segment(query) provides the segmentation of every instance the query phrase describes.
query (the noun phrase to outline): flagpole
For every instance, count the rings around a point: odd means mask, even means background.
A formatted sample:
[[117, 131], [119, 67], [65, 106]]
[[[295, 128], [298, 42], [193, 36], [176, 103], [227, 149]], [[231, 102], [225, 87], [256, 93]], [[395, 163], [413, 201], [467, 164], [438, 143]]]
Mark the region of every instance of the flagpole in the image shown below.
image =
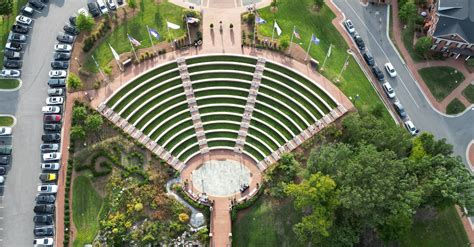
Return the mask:
[[340, 78], [342, 74], [347, 67], [348, 63], [349, 55], [347, 55], [346, 59], [342, 68], [339, 74], [338, 75], [337, 79], [336, 77], [336, 82], [339, 82], [340, 80]]
[[292, 47], [293, 37], [294, 39], [295, 27], [297, 26], [294, 26], [292, 34], [290, 40], [290, 46], [288, 54], [290, 55], [291, 53]]
[[153, 41], [152, 40], [152, 39], [148, 25], [146, 25], [147, 30], [148, 34], [152, 47], [154, 53], [156, 54], [156, 52]]
[[100, 73], [106, 81], [108, 81], [104, 73], [97, 62], [94, 56], [92, 54], [92, 58], [94, 62]]
[[254, 22], [254, 28], [253, 43], [255, 49], [256, 45], [256, 36], [257, 30], [256, 32], [257, 22], [257, 13], [255, 9]]
[[308, 47], [305, 57], [304, 61], [306, 61], [308, 57], [312, 42], [313, 36], [315, 34], [312, 34]]
[[332, 45], [332, 43], [331, 43], [325, 58], [322, 65], [320, 70], [323, 71], [324, 69], [325, 64], [330, 54], [331, 49]]
[[272, 30], [272, 43], [274, 39], [275, 25], [276, 20], [274, 20], [273, 30], [272, 28], [273, 32]]
[[[116, 59], [114, 53], [113, 56], [114, 54], [114, 59], [116, 62], [119, 69], [119, 70], [123, 72], [124, 70], [121, 66], [119, 61]], [[109, 46], [109, 48], [111, 48], [112, 50], [112, 45], [111, 47], [110, 43], [107, 42]]]
[[191, 37], [190, 35], [189, 24], [186, 16], [186, 21], [185, 19], [186, 23], [187, 29], [189, 41], [189, 45], [191, 45]]
[[139, 60], [135, 50], [134, 46], [131, 41], [130, 38], [130, 36], [127, 32], [127, 37], [132, 48], [132, 50], [136, 59], [137, 62], [139, 62]]
[[171, 35], [168, 23], [168, 21], [166, 18], [167, 25], [167, 29], [170, 39], [172, 49], [173, 48], [174, 48], [173, 40]]

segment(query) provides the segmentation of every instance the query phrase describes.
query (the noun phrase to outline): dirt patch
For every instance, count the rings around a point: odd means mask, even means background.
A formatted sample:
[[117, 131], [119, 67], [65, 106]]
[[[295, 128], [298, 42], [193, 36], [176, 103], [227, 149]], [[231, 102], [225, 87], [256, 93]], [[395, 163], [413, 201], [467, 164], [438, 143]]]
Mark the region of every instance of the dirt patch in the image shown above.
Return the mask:
[[421, 208], [417, 210], [416, 214], [414, 216], [414, 221], [425, 221], [432, 220], [436, 218], [438, 214], [437, 209], [433, 207], [424, 207], [426, 208]]

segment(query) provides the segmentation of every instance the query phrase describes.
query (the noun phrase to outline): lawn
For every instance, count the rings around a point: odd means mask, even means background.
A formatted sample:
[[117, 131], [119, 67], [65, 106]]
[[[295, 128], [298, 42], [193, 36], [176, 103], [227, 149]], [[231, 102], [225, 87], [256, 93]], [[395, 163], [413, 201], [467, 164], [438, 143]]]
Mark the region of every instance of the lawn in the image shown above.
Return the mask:
[[469, 102], [474, 104], [474, 85], [472, 84], [469, 85], [464, 89], [463, 94], [465, 97]]
[[446, 108], [446, 113], [449, 114], [457, 114], [463, 112], [466, 108], [462, 102], [458, 99], [456, 98], [448, 104]]
[[439, 213], [436, 219], [415, 222], [412, 229], [405, 237], [400, 240], [400, 246], [405, 247], [413, 247], [426, 246], [433, 247], [456, 246], [470, 246], [467, 236], [462, 223], [454, 207], [449, 207]]
[[[130, 34], [132, 37], [141, 42], [141, 44], [138, 48], [142, 48], [151, 47], [150, 39], [146, 27], [147, 24], [150, 28], [156, 29], [160, 33], [161, 37], [160, 41], [164, 41], [168, 36], [168, 32], [166, 26], [166, 21], [172, 22], [181, 26], [181, 29], [177, 30], [169, 30], [173, 38], [177, 38], [183, 36], [185, 33], [185, 26], [183, 22], [182, 15], [183, 8], [173, 4], [165, 0], [158, 4], [153, 0], [141, 0], [138, 9], [139, 13], [130, 19], [126, 21], [112, 32], [108, 36], [103, 43], [98, 46], [92, 53], [101, 67], [106, 66], [113, 58], [113, 56], [108, 45], [109, 42], [115, 50], [120, 54], [126, 52], [131, 52], [131, 46], [126, 34]], [[89, 56], [84, 65], [85, 69], [89, 71], [97, 72], [97, 69], [93, 61], [91, 56]], [[159, 42], [154, 42], [155, 44]]]
[[215, 56], [209, 56], [190, 58], [186, 59], [186, 63], [189, 65], [199, 63], [211, 62], [220, 61], [224, 61], [235, 62], [246, 63], [256, 65], [257, 61], [258, 60], [254, 58], [242, 57], [229, 55], [221, 56], [217, 55]]
[[440, 66], [438, 67], [432, 67], [420, 69], [419, 72], [425, 83], [428, 87], [435, 98], [440, 102], [454, 90], [459, 84], [463, 82], [465, 78], [463, 74], [459, 72], [455, 69], [451, 67], [445, 66]]
[[0, 126], [9, 126], [13, 125], [14, 121], [14, 119], [12, 117], [8, 116], [0, 116]]
[[[16, 1], [11, 1], [13, 4], [13, 9], [12, 14], [9, 15], [8, 18], [5, 16], [1, 16], [0, 21], [0, 25], [1, 29], [0, 30], [0, 43], [1, 47], [5, 47], [8, 37], [12, 25], [15, 24], [15, 19], [17, 15], [19, 12], [20, 8], [28, 2], [27, 0], [14, 0]], [[3, 61], [4, 57], [0, 55], [0, 63], [3, 64]]]
[[[310, 55], [317, 60], [322, 62], [331, 43], [334, 46], [330, 57], [326, 62], [325, 69], [322, 74], [330, 80], [334, 80], [340, 71], [348, 54], [347, 53], [348, 46], [343, 38], [331, 22], [335, 17], [334, 13], [325, 5], [318, 13], [311, 12], [313, 0], [280, 0], [278, 3], [278, 11], [273, 13], [269, 7], [259, 10], [259, 15], [268, 22], [259, 26], [259, 33], [270, 38], [272, 34], [273, 20], [276, 19], [283, 32], [282, 36], [286, 36], [290, 38], [294, 24], [302, 38], [301, 40], [294, 39], [306, 50], [312, 33], [314, 33], [320, 40], [320, 45], [312, 45]], [[355, 103], [356, 108], [363, 111], [369, 111], [382, 103], [374, 89], [357, 63], [351, 56], [348, 67], [342, 75], [340, 82], [336, 84], [346, 96], [354, 98], [357, 94], [361, 97]], [[387, 123], [393, 123], [388, 111], [383, 111], [383, 117]]]
[[405, 47], [414, 61], [417, 62], [425, 60], [423, 56], [419, 55], [415, 50], [413, 42], [414, 38], [415, 29], [415, 25], [413, 24], [409, 24], [406, 28], [402, 30], [402, 40], [404, 44]]
[[18, 87], [20, 83], [18, 79], [0, 79], [0, 89], [14, 89]]
[[274, 200], [267, 196], [262, 195], [251, 208], [239, 213], [238, 220], [234, 222], [232, 227], [233, 231], [233, 246], [263, 246], [261, 247], [270, 246], [304, 246], [298, 242], [294, 233], [291, 227], [298, 221], [300, 217], [291, 202], [282, 202]]
[[95, 190], [89, 178], [83, 175], [75, 178], [73, 185], [73, 217], [74, 223], [77, 229], [77, 235], [73, 245], [76, 247], [81, 247], [92, 242], [97, 234], [99, 227], [98, 217], [102, 207], [102, 199]]

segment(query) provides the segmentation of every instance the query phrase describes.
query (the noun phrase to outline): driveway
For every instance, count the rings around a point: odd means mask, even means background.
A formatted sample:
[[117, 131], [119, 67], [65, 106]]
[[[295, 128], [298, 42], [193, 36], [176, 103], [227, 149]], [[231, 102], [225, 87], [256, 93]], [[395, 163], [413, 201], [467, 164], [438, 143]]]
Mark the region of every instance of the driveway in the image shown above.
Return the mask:
[[460, 116], [452, 117], [442, 114], [432, 108], [423, 93], [392, 45], [387, 36], [387, 6], [371, 6], [365, 7], [355, 0], [333, 0], [334, 4], [342, 11], [347, 19], [351, 19], [359, 35], [364, 39], [367, 49], [374, 57], [378, 66], [382, 69], [385, 63], [391, 62], [397, 71], [398, 74], [396, 78], [387, 78], [394, 89], [400, 101], [404, 106], [410, 118], [421, 131], [427, 131], [432, 133], [438, 138], [446, 138], [448, 142], [454, 145], [454, 152], [462, 157], [465, 164], [467, 164], [465, 155], [467, 146], [474, 137], [474, 110], [469, 110]]
[[0, 113], [16, 115], [17, 123], [14, 129], [12, 141], [13, 147], [13, 163], [7, 177], [6, 184], [0, 206], [0, 246], [11, 246], [20, 247], [32, 245], [33, 238], [33, 216], [34, 198], [36, 194], [36, 187], [39, 182], [40, 164], [41, 160], [39, 147], [41, 143], [42, 127], [42, 117], [41, 108], [45, 103], [47, 95], [47, 88], [48, 73], [53, 55], [53, 46], [55, 42], [55, 37], [69, 17], [80, 8], [85, 6], [86, 2], [77, 0], [70, 1], [60, 0], [51, 0], [48, 7], [35, 15], [33, 24], [29, 34], [29, 42], [24, 53], [22, 75], [23, 84], [19, 91], [13, 92], [0, 92]]

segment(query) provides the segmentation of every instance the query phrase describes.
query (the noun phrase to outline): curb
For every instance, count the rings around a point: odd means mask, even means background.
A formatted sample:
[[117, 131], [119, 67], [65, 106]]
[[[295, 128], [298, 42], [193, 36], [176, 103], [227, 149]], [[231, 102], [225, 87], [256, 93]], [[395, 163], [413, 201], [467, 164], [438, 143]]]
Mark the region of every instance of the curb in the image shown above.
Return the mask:
[[13, 120], [13, 124], [10, 126], [6, 126], [8, 127], [12, 127], [12, 128], [16, 125], [17, 121], [16, 117], [12, 115], [8, 114], [0, 114], [0, 117], [11, 117]]
[[23, 81], [19, 78], [13, 78], [11, 79], [15, 79], [19, 81], [19, 85], [15, 88], [11, 89], [0, 89], [0, 92], [11, 92], [16, 91], [20, 89], [23, 83]]
[[469, 158], [469, 151], [472, 145], [473, 147], [474, 145], [474, 140], [470, 140], [472, 141], [467, 145], [465, 156], [466, 154], [466, 160], [468, 164], [471, 171], [474, 172], [474, 164], [472, 164], [471, 160]]

